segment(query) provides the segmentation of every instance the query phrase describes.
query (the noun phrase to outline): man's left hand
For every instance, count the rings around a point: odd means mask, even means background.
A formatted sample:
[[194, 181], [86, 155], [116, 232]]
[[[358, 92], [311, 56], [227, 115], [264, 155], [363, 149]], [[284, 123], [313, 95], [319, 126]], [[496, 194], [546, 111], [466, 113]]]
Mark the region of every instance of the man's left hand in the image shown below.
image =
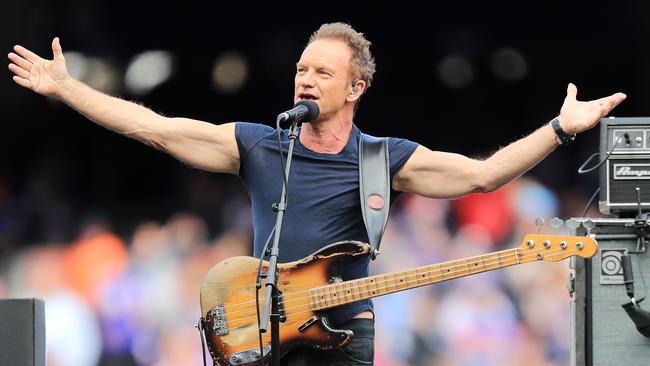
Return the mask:
[[577, 88], [574, 84], [570, 83], [567, 88], [567, 95], [561, 109], [559, 118], [560, 124], [564, 132], [568, 134], [580, 133], [593, 127], [614, 108], [626, 98], [625, 94], [619, 92], [610, 96], [590, 101], [579, 101], [576, 99], [577, 95]]

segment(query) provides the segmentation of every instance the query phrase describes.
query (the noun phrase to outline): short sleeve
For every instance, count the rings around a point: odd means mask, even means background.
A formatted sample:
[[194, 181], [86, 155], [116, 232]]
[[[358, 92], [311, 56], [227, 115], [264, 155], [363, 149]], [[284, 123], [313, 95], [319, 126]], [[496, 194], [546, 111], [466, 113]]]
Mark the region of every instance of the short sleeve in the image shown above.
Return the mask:
[[397, 173], [408, 160], [419, 145], [416, 143], [409, 140], [405, 139], [390, 137], [388, 141], [389, 154], [390, 166], [390, 175], [392, 180], [393, 176]]
[[268, 126], [262, 124], [246, 122], [237, 122], [235, 128], [235, 136], [238, 147], [241, 165], [243, 165], [250, 151], [265, 137], [274, 132], [274, 129]]

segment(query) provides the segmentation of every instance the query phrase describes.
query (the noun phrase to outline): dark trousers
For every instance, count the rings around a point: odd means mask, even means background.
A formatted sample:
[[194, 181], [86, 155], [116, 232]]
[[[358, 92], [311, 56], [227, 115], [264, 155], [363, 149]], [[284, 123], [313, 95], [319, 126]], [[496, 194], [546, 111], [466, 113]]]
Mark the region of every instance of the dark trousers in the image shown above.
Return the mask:
[[286, 354], [281, 360], [281, 366], [326, 366], [373, 365], [374, 355], [374, 319], [360, 319], [353, 319], [337, 327], [339, 329], [348, 329], [354, 332], [354, 336], [351, 341], [347, 346], [327, 351], [318, 350], [311, 348], [298, 347]]

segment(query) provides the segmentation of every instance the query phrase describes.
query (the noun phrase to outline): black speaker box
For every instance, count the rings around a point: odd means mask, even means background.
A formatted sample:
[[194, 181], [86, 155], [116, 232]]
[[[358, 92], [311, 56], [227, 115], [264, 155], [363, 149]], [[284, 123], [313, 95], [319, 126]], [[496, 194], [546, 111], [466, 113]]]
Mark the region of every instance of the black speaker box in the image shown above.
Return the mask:
[[33, 366], [45, 366], [45, 320], [44, 301], [37, 299], [5, 299], [0, 301], [0, 365]]

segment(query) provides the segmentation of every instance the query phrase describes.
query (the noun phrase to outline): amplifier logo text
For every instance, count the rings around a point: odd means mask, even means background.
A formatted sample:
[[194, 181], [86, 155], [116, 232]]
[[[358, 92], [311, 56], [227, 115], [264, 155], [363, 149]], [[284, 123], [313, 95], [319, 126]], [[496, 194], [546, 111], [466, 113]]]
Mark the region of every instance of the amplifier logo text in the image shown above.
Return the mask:
[[650, 179], [650, 164], [614, 164], [614, 179]]

